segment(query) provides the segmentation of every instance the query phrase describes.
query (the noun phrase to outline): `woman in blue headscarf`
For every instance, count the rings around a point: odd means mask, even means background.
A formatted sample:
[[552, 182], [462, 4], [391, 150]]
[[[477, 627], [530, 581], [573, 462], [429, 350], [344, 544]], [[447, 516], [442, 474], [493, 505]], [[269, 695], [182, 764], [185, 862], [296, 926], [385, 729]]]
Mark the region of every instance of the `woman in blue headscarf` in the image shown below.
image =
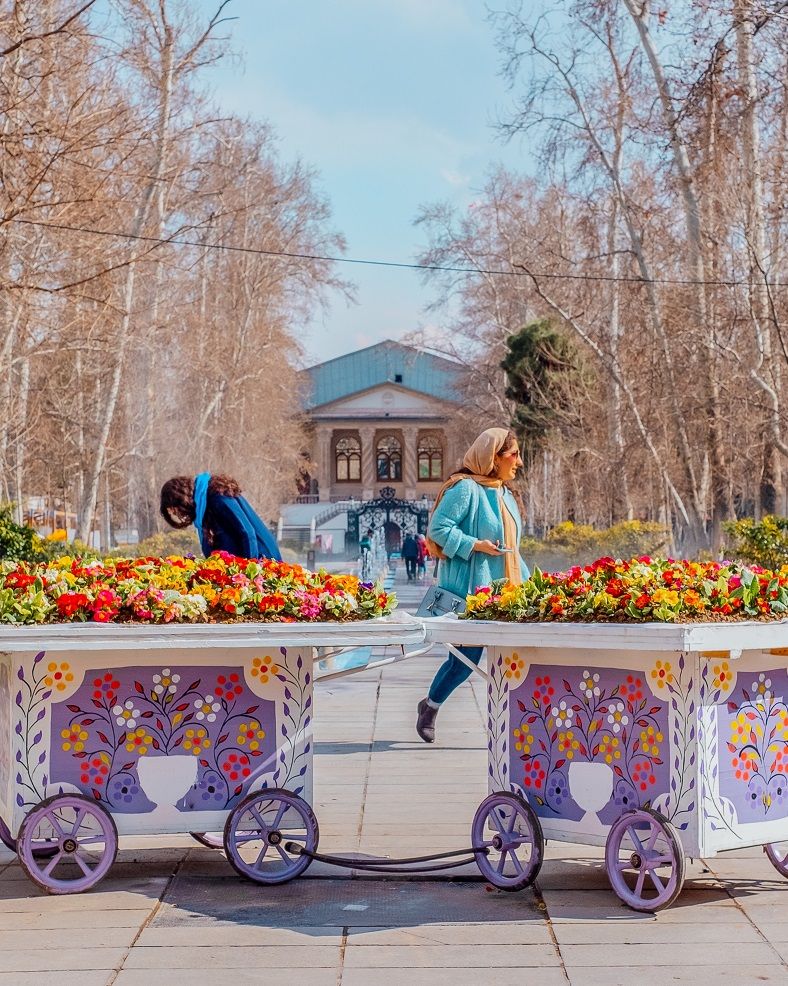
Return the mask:
[[194, 523], [198, 533], [203, 553], [207, 556], [216, 551], [224, 551], [243, 558], [268, 558], [281, 561], [281, 556], [274, 537], [244, 497], [237, 482], [228, 476], [202, 473], [195, 477], [179, 476], [166, 480], [161, 489], [161, 514], [172, 527], [183, 529]]

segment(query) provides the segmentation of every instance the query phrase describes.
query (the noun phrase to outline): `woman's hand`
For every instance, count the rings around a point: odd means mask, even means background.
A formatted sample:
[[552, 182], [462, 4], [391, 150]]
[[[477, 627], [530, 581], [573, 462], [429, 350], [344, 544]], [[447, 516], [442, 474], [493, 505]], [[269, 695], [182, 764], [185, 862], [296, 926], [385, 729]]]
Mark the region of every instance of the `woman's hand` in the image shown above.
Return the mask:
[[498, 543], [487, 540], [477, 540], [472, 550], [490, 555], [497, 556], [504, 554], [504, 553], [500, 548]]

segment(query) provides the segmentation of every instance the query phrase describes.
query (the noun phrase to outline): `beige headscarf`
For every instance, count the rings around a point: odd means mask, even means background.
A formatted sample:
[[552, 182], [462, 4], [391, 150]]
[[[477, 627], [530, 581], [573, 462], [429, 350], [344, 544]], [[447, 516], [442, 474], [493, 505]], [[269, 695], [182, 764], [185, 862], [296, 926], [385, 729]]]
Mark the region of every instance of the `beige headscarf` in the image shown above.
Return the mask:
[[[503, 447], [509, 433], [508, 429], [500, 428], [490, 428], [482, 432], [467, 451], [462, 461], [463, 467], [470, 470], [470, 474], [459, 472], [452, 474], [439, 491], [433, 506], [433, 514], [447, 490], [463, 480], [472, 480], [480, 485], [500, 489], [503, 484], [501, 480], [491, 475], [495, 467], [495, 456]], [[501, 497], [500, 502], [504, 533], [504, 546], [513, 549], [504, 555], [505, 575], [509, 582], [519, 584], [522, 580], [517, 541], [515, 520]], [[440, 546], [427, 536], [427, 544], [432, 557], [447, 558]]]

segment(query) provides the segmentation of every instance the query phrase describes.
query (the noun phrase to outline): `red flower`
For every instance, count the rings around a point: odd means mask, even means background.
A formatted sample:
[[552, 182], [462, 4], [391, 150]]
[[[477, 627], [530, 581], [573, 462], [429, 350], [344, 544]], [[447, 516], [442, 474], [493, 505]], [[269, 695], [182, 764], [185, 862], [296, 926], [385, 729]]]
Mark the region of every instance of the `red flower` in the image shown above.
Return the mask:
[[10, 588], [25, 589], [36, 581], [35, 577], [29, 574], [19, 571], [12, 571], [6, 576], [5, 583], [6, 587]]
[[58, 597], [57, 602], [58, 609], [60, 616], [68, 618], [72, 616], [81, 609], [86, 609], [90, 604], [90, 599], [85, 593], [63, 593]]

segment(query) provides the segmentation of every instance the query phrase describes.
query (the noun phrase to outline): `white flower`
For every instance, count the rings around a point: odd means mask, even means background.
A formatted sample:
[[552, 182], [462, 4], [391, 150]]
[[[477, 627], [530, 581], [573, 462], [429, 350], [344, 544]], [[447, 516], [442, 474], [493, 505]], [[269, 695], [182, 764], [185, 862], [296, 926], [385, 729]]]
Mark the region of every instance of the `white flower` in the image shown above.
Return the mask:
[[760, 673], [757, 681], [753, 681], [751, 687], [753, 692], [758, 696], [768, 701], [771, 697], [771, 687], [772, 683], [770, 679], [766, 677], [765, 673]]
[[116, 721], [119, 726], [126, 727], [132, 729], [136, 727], [138, 719], [140, 715], [140, 710], [134, 707], [134, 699], [127, 699], [123, 706], [119, 705], [114, 706], [111, 713], [116, 716]]
[[624, 711], [624, 706], [622, 702], [613, 702], [609, 707], [610, 714], [607, 717], [607, 722], [611, 724], [612, 732], [617, 733], [629, 723], [629, 718]]
[[572, 711], [567, 708], [567, 704], [565, 700], [561, 700], [558, 707], [552, 707], [552, 714], [555, 720], [556, 726], [559, 728], [564, 728], [570, 725], [572, 721]]
[[180, 680], [180, 676], [176, 674], [172, 674], [169, 668], [164, 668], [160, 674], [153, 675], [154, 688], [154, 692], [160, 695], [166, 692], [173, 693], [177, 690], [177, 684]]
[[591, 698], [600, 695], [600, 689], [597, 684], [600, 679], [599, 673], [592, 674], [586, 670], [583, 674], [583, 679], [581, 685], [581, 687], [584, 691], [587, 698]]
[[213, 695], [206, 695], [202, 698], [198, 698], [193, 702], [194, 706], [197, 710], [196, 715], [196, 719], [212, 722], [216, 721], [216, 713], [221, 707], [219, 702], [215, 700]]

